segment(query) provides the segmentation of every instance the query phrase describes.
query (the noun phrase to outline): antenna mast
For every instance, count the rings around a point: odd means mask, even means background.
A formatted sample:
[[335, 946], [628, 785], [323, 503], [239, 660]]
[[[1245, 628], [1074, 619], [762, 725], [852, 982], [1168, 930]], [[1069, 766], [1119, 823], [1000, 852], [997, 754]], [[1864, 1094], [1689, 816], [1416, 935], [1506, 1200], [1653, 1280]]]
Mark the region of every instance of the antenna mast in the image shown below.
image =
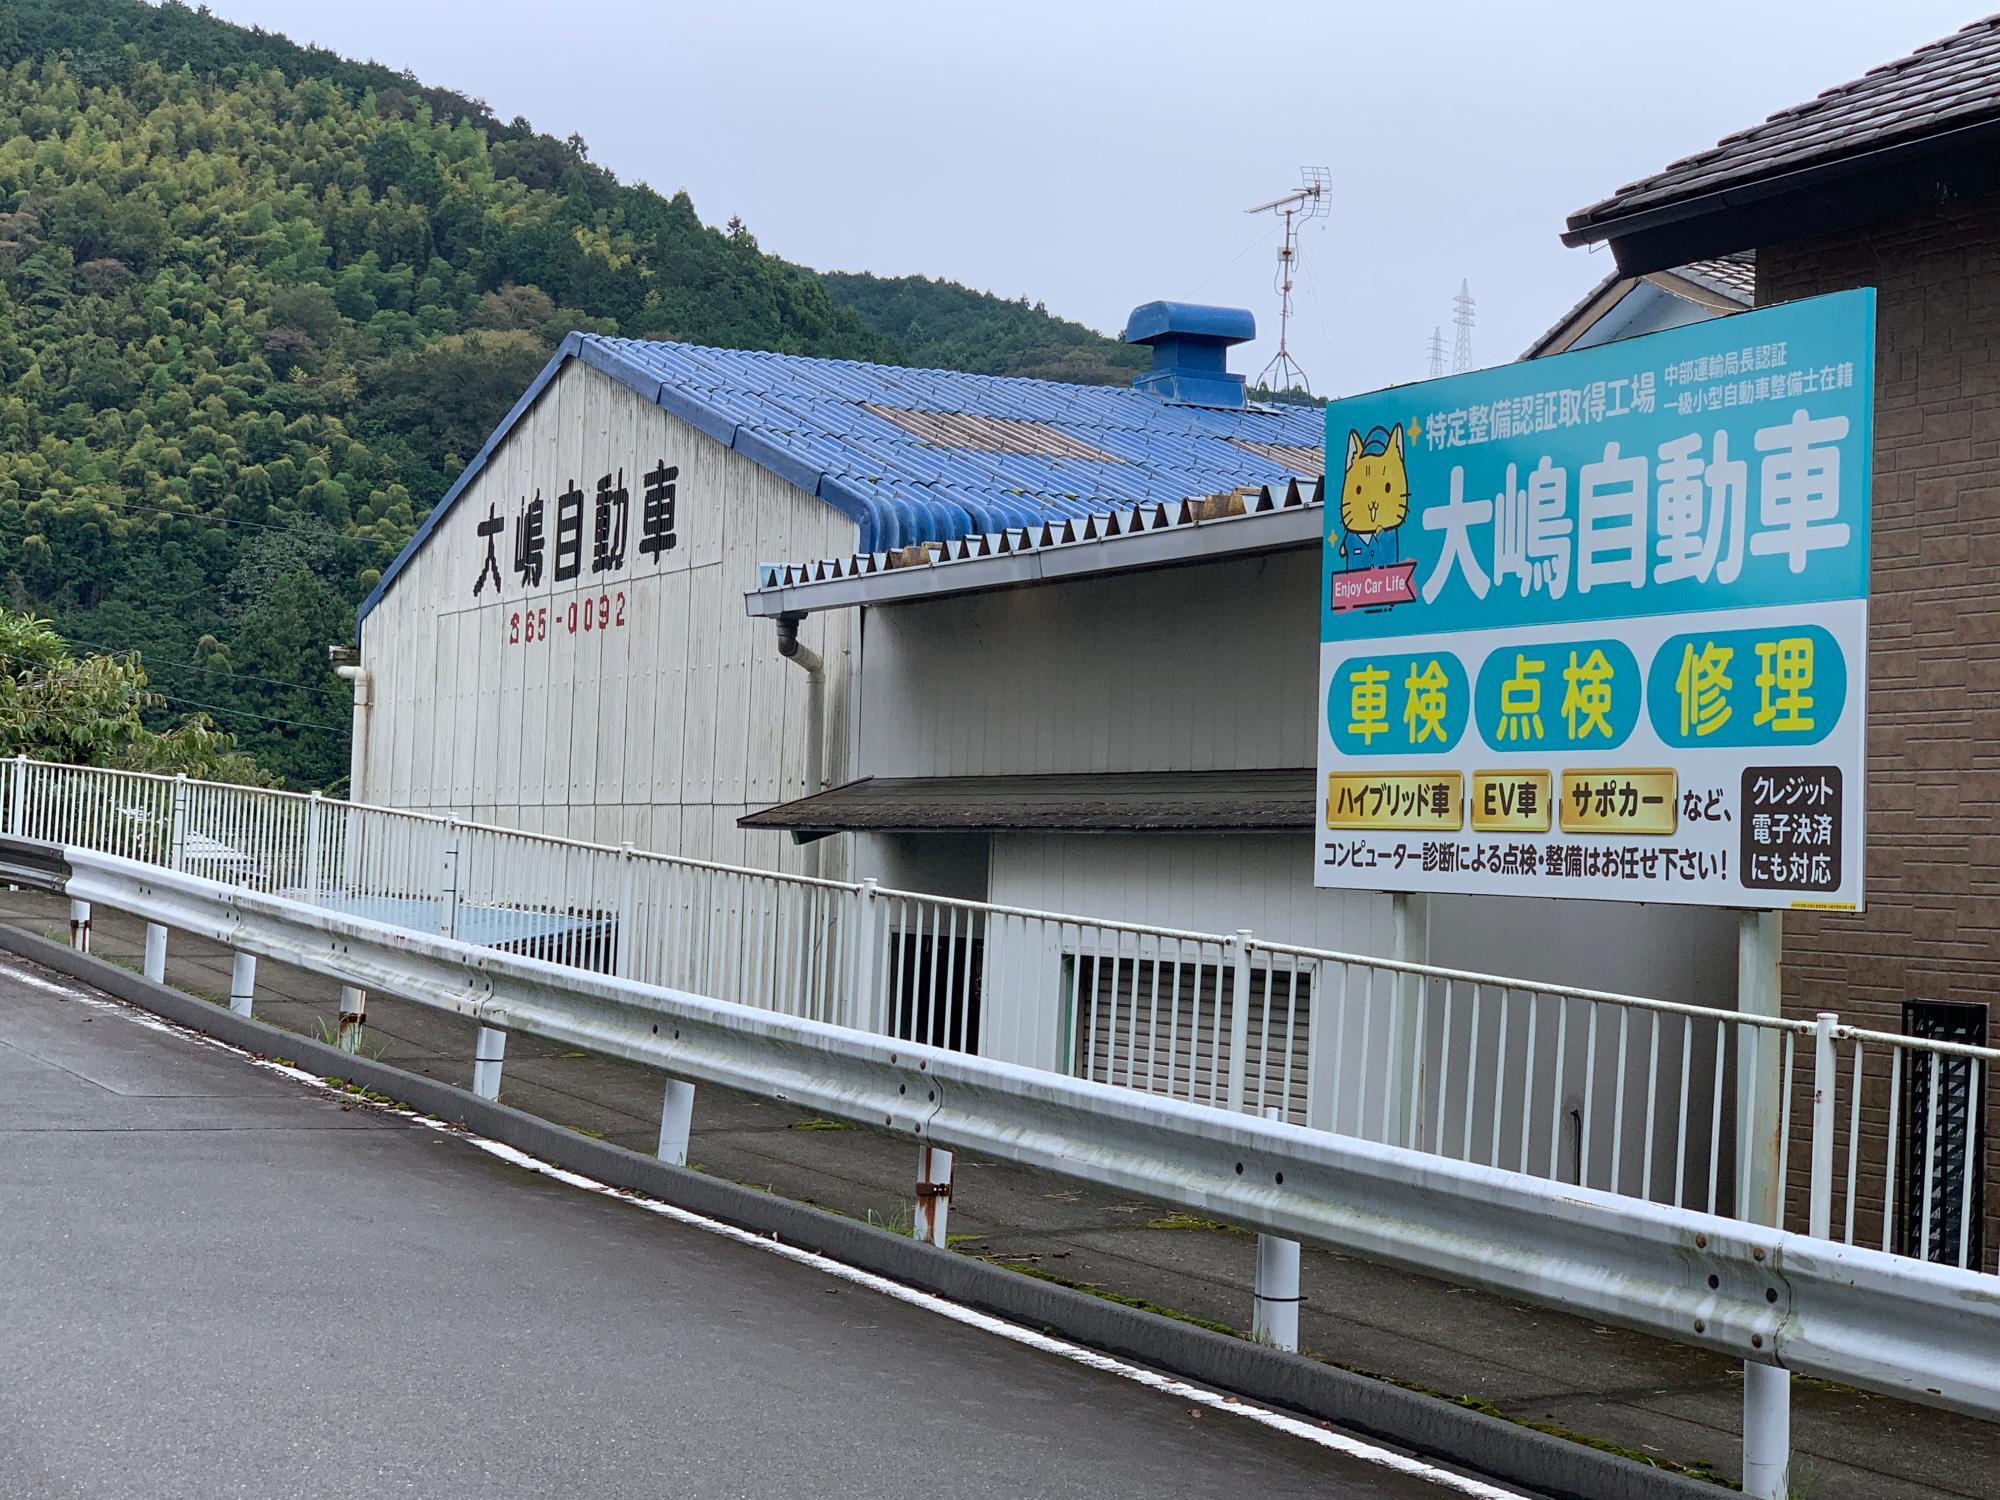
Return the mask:
[[1440, 326], [1435, 326], [1428, 345], [1428, 377], [1435, 378], [1443, 376], [1446, 372], [1446, 350]]
[[1280, 329], [1278, 351], [1257, 378], [1257, 384], [1270, 391], [1303, 390], [1310, 395], [1310, 382], [1289, 351], [1288, 339], [1294, 286], [1293, 273], [1298, 260], [1297, 230], [1305, 222], [1326, 214], [1330, 195], [1330, 171], [1324, 167], [1302, 167], [1301, 188], [1245, 211], [1251, 213], [1273, 212], [1283, 217], [1283, 234], [1274, 286], [1280, 297]]
[[1475, 302], [1469, 291], [1469, 282], [1462, 279], [1461, 292], [1453, 299], [1456, 336], [1453, 364], [1454, 373], [1465, 373], [1473, 368], [1472, 333], [1475, 316]]

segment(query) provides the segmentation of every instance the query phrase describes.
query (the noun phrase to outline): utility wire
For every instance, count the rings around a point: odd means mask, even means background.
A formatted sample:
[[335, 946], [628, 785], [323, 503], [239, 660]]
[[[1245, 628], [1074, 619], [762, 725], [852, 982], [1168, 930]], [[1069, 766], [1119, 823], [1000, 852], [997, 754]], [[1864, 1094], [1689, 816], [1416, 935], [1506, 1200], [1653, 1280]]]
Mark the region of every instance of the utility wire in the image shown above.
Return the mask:
[[[307, 721], [296, 721], [243, 709], [221, 707], [167, 693], [148, 687], [142, 691], [150, 692], [166, 701], [209, 712], [248, 718], [285, 726], [341, 734], [349, 733], [348, 727], [323, 724]], [[49, 670], [48, 664], [36, 659], [24, 657], [0, 650], [0, 658], [43, 671]]]
[[151, 689], [166, 701], [208, 712], [254, 719], [273, 724], [345, 735], [350, 732], [348, 727], [285, 719], [252, 711], [208, 704]]
[[122, 647], [87, 640], [58, 630], [69, 643], [116, 655], [137, 655], [146, 667], [160, 666], [185, 668], [201, 672], [295, 689], [345, 699], [350, 695], [346, 690], [332, 687], [316, 686], [236, 671], [195, 662], [155, 656], [138, 647]]
[[[123, 500], [97, 496], [88, 499], [72, 496], [78, 505], [102, 504], [126, 512], [138, 511], [193, 522], [210, 522], [222, 525], [250, 528], [294, 536], [335, 541], [355, 541], [390, 548], [395, 545], [380, 538], [326, 528], [281, 525], [232, 517], [212, 512], [198, 512], [168, 507], [154, 502]], [[23, 506], [34, 504], [36, 500], [29, 500]], [[50, 501], [59, 505], [63, 501]]]
[[1216, 267], [1185, 293], [1184, 298], [1190, 298], [1218, 276], [1244, 257], [1264, 244], [1278, 232], [1279, 225], [1274, 221], [1271, 227], [1234, 255]]
[[1327, 326], [1322, 303], [1310, 262], [1301, 257], [1301, 264], [1304, 269], [1308, 288], [1315, 314], [1329, 357], [1333, 364], [1336, 377], [1344, 389], [1348, 384], [1342, 363]]

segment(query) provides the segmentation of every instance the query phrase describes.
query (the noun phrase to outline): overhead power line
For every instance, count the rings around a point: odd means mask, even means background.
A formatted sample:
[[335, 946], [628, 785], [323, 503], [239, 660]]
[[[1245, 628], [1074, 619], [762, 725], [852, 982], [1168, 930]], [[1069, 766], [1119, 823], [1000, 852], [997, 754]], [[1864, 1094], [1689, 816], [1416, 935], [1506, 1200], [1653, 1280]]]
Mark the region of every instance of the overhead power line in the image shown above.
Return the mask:
[[[213, 512], [199, 512], [169, 507], [153, 502], [123, 500], [100, 496], [87, 498], [73, 497], [79, 504], [100, 504], [126, 512], [142, 512], [193, 522], [250, 528], [300, 537], [336, 541], [355, 541], [391, 549], [397, 545], [379, 538], [355, 532], [344, 532], [328, 527], [288, 526], [233, 517]], [[28, 500], [25, 505], [35, 504], [35, 500]]]
[[202, 663], [156, 656], [139, 647], [123, 647], [92, 641], [60, 631], [71, 644], [115, 655], [137, 655], [147, 667], [161, 666], [183, 668], [230, 678], [292, 688], [345, 700], [350, 696], [349, 691], [340, 687], [317, 686], [235, 671]]
[[[208, 712], [252, 719], [284, 726], [345, 735], [350, 732], [348, 727], [293, 720], [249, 710], [218, 706], [174, 695], [150, 687], [146, 689], [165, 701]], [[40, 670], [48, 670], [47, 663], [0, 650], [0, 658]]]
[[208, 704], [149, 688], [168, 702], [213, 713], [253, 719], [280, 725], [344, 735], [350, 732], [349, 727], [286, 719], [253, 711]]

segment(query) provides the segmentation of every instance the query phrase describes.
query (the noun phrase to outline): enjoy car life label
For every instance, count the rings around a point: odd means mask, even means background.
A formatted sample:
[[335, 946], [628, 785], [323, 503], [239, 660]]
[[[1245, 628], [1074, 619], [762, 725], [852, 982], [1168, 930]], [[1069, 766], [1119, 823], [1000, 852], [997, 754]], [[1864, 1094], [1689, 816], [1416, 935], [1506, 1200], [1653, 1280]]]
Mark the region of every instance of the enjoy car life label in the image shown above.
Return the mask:
[[1317, 885], [1357, 889], [1555, 896], [1743, 907], [1860, 909], [1862, 901], [1874, 291], [1865, 289], [1739, 314], [1626, 341], [1339, 401], [1327, 407], [1326, 532], [1321, 600]]

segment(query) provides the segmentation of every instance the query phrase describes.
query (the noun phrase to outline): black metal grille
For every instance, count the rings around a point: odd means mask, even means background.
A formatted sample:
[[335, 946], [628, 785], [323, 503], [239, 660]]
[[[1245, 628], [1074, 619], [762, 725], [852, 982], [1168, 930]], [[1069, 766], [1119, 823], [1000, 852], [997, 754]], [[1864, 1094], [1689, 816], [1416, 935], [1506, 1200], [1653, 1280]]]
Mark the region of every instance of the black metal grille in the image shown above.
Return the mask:
[[[1979, 1266], [1983, 1259], [1985, 1078], [1975, 1059], [1908, 1053], [1897, 1130], [1902, 1143], [1897, 1186], [1897, 1243], [1900, 1254], [1953, 1264], [1960, 1263], [1960, 1237], [1965, 1239], [1965, 1265]], [[1907, 1001], [1903, 1005], [1903, 1033], [1910, 1037], [1975, 1045], [1986, 1044], [1988, 1005], [1969, 1002]]]

